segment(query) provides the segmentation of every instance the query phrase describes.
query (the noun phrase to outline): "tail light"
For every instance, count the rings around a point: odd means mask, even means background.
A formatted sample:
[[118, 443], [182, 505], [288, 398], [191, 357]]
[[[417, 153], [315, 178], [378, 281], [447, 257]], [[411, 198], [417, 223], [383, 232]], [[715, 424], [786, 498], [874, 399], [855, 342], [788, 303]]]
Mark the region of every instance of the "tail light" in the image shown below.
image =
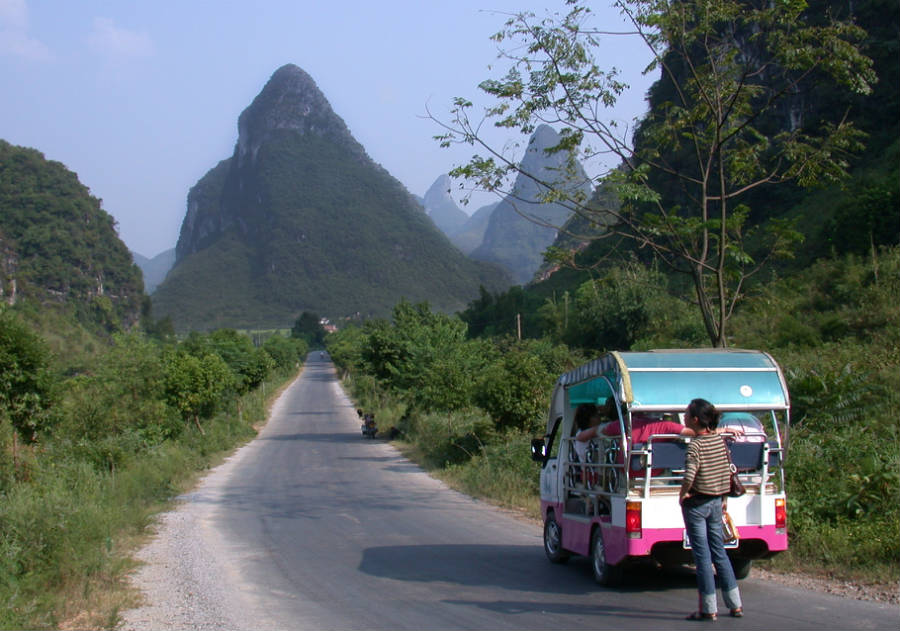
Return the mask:
[[642, 534], [642, 504], [639, 502], [632, 502], [630, 501], [626, 503], [626, 532], [629, 538], [641, 538]]
[[775, 498], [775, 524], [776, 530], [783, 531], [786, 529], [786, 500], [783, 498]]

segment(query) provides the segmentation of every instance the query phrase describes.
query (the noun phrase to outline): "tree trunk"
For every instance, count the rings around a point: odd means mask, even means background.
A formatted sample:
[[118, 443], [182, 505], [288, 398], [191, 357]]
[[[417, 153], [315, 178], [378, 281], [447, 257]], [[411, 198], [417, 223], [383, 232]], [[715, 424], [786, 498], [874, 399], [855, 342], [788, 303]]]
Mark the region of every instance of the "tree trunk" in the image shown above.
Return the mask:
[[12, 436], [13, 460], [13, 471], [14, 479], [18, 480], [19, 476], [18, 448], [17, 433], [16, 428], [13, 426]]
[[711, 307], [704, 283], [703, 273], [699, 265], [695, 265], [693, 276], [695, 289], [702, 317], [703, 323], [712, 346], [716, 347], [723, 345], [717, 343], [719, 339], [719, 333], [715, 316]]

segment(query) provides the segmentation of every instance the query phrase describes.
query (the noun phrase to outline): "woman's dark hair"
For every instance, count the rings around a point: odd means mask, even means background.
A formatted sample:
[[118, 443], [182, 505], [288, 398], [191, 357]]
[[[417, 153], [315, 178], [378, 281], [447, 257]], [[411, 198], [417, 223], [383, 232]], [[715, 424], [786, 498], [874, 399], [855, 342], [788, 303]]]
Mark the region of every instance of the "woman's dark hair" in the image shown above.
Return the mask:
[[607, 418], [611, 420], [618, 420], [618, 415], [616, 402], [614, 396], [609, 396], [606, 400], [604, 405], [601, 411], [603, 415]]
[[575, 413], [575, 423], [579, 430], [589, 429], [591, 418], [598, 414], [598, 409], [595, 404], [587, 403], [582, 403], [577, 406]]
[[719, 422], [720, 414], [710, 402], [701, 398], [696, 398], [691, 401], [688, 407], [688, 413], [690, 417], [697, 419], [701, 428], [712, 430], [716, 429]]

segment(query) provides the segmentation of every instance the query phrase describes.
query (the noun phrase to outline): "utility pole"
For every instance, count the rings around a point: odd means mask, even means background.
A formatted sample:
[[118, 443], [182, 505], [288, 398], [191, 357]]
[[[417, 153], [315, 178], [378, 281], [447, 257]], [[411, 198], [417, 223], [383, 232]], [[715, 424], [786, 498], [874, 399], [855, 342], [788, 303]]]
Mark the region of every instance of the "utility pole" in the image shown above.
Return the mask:
[[516, 318], [517, 334], [517, 338], [520, 342], [522, 338], [521, 325], [521, 314], [517, 312]]

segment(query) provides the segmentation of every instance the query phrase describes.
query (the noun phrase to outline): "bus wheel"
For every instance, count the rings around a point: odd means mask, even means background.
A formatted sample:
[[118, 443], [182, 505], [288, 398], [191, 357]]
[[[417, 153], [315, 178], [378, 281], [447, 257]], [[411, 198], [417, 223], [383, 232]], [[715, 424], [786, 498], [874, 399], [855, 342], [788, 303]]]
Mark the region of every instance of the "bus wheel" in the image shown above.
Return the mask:
[[544, 526], [543, 536], [544, 544], [544, 550], [547, 557], [552, 563], [564, 563], [569, 559], [569, 555], [562, 547], [562, 531], [555, 519], [554, 513], [552, 511], [547, 514]]
[[752, 565], [752, 559], [740, 557], [732, 557], [731, 562], [734, 573], [736, 579], [740, 580], [745, 579], [749, 576]]
[[598, 584], [609, 587], [619, 585], [623, 579], [623, 571], [621, 567], [609, 565], [606, 560], [601, 528], [597, 527], [594, 531], [592, 536], [591, 553], [591, 562], [594, 578]]

